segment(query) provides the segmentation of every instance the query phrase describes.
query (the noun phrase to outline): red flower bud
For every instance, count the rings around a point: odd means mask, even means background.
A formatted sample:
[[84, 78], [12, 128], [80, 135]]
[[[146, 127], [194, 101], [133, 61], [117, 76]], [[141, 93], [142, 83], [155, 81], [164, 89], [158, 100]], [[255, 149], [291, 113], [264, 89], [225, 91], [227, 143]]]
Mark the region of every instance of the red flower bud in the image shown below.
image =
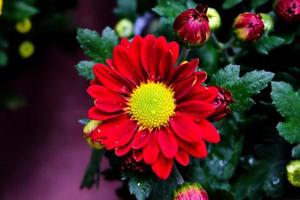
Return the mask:
[[234, 29], [234, 31], [238, 39], [242, 40], [243, 41], [253, 41], [259, 39], [262, 35], [264, 31], [264, 24], [262, 19], [260, 15], [253, 13], [247, 12], [239, 14], [235, 19], [233, 27]]
[[300, 22], [300, 0], [278, 0], [275, 5], [275, 11], [279, 17], [280, 17], [287, 22]]
[[211, 32], [209, 27], [209, 23], [208, 18], [206, 14], [208, 7], [200, 4], [194, 9], [189, 9], [180, 14], [175, 20], [173, 26], [173, 28], [177, 34], [180, 39], [181, 40], [187, 45], [191, 47], [194, 47], [202, 45], [207, 42], [210, 36]]
[[215, 121], [217, 121], [223, 118], [231, 112], [229, 105], [230, 104], [235, 102], [232, 96], [231, 92], [223, 88], [215, 86], [218, 90], [218, 94], [214, 101], [215, 111], [210, 117], [210, 120]]
[[186, 183], [181, 186], [174, 192], [174, 196], [173, 200], [185, 200], [189, 199], [198, 200], [208, 200], [208, 196], [205, 190], [200, 184], [194, 183]]

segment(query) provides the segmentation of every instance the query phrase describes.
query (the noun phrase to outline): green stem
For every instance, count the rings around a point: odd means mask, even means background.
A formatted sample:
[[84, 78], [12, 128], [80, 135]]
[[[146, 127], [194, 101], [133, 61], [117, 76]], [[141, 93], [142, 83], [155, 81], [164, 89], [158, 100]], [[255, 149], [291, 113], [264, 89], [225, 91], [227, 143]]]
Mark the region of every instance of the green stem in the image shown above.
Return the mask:
[[89, 164], [85, 172], [85, 174], [80, 186], [81, 189], [86, 188], [90, 188], [95, 184], [98, 186], [100, 174], [100, 164], [102, 156], [104, 152], [103, 150], [99, 150], [93, 149], [89, 163]]
[[176, 165], [174, 165], [173, 172], [174, 175], [178, 184], [181, 185], [185, 182]]
[[183, 46], [180, 52], [180, 54], [177, 64], [178, 65], [187, 59], [188, 56], [191, 49], [187, 48], [184, 46]]
[[223, 50], [224, 48], [224, 44], [218, 40], [215, 34], [216, 33], [212, 33], [211, 37], [213, 41], [217, 46], [219, 49]]

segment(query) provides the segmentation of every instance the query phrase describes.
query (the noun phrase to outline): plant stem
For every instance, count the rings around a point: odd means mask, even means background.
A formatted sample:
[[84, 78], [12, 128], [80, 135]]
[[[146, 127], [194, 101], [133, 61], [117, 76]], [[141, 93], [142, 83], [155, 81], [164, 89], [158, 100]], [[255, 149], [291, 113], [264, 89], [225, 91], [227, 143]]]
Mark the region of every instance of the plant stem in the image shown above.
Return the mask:
[[218, 40], [215, 34], [216, 33], [212, 33], [211, 37], [213, 41], [218, 47], [219, 49], [223, 50], [225, 46], [223, 43]]
[[184, 46], [183, 46], [180, 52], [180, 54], [177, 64], [178, 65], [182, 62], [187, 59], [188, 56], [191, 49], [187, 48]]
[[178, 169], [176, 165], [174, 165], [173, 172], [174, 175], [178, 184], [181, 185], [184, 183], [184, 180]]

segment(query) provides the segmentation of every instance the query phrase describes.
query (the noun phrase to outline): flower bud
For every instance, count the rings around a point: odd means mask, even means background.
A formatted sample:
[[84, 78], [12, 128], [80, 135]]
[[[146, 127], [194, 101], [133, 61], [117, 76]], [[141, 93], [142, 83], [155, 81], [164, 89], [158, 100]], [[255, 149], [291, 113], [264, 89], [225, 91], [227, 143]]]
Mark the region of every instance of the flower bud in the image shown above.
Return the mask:
[[293, 22], [300, 22], [300, 0], [278, 0], [275, 4], [275, 11], [280, 18], [281, 18], [285, 21], [290, 23]]
[[22, 58], [26, 59], [30, 57], [34, 54], [35, 48], [33, 43], [29, 41], [25, 41], [21, 43], [19, 47], [19, 53]]
[[216, 9], [212, 8], [208, 8], [207, 13], [207, 14], [209, 21], [209, 26], [211, 31], [213, 31], [219, 29], [221, 25], [221, 18], [219, 14]]
[[93, 120], [92, 120], [88, 122], [85, 126], [83, 130], [84, 136], [84, 137], [89, 145], [91, 147], [97, 149], [102, 149], [103, 147], [99, 142], [95, 142], [91, 141], [91, 135], [94, 130], [101, 124], [101, 121]]
[[274, 26], [274, 22], [272, 17], [269, 15], [265, 13], [260, 13], [259, 15], [261, 16], [264, 24], [264, 29], [265, 31], [269, 31], [273, 30]]
[[215, 86], [218, 90], [218, 92], [217, 96], [214, 101], [215, 111], [210, 117], [210, 120], [215, 121], [217, 121], [223, 118], [231, 112], [231, 107], [230, 109], [229, 104], [236, 102], [233, 100], [231, 92], [223, 88]]
[[239, 14], [236, 18], [235, 18], [233, 27], [237, 38], [243, 41], [254, 41], [260, 38], [262, 35], [264, 31], [264, 24], [260, 15], [253, 13], [247, 12]]
[[288, 180], [291, 184], [292, 185], [296, 187], [300, 187], [300, 160], [293, 160], [295, 161], [291, 161], [286, 167], [287, 172], [287, 176]]
[[174, 193], [174, 195], [173, 200], [184, 200], [188, 199], [203, 200], [208, 200], [208, 196], [205, 190], [200, 184], [196, 183], [185, 183], [177, 189]]
[[208, 18], [206, 14], [207, 10], [207, 6], [205, 6], [200, 4], [194, 9], [189, 9], [180, 14], [175, 20], [173, 26], [174, 31], [176, 32], [180, 40], [188, 46], [192, 47], [196, 47], [202, 45], [207, 42], [210, 36], [211, 32], [209, 27], [209, 23]]
[[27, 33], [31, 30], [32, 26], [31, 20], [27, 18], [23, 20], [16, 23], [16, 27], [15, 27], [18, 32], [23, 34]]
[[131, 36], [132, 36], [133, 32], [133, 24], [130, 20], [126, 19], [123, 19], [121, 20], [117, 23], [115, 28], [116, 32], [119, 36], [119, 37], [123, 38], [127, 38]]

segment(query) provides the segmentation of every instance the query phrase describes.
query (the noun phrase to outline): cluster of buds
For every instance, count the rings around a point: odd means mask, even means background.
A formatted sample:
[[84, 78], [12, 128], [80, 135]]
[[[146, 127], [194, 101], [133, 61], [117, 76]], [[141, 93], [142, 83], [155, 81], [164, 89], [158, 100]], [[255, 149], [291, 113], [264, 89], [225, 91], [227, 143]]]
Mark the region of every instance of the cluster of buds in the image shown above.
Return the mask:
[[213, 121], [217, 121], [223, 118], [228, 115], [231, 111], [229, 104], [233, 103], [235, 102], [232, 96], [231, 92], [223, 88], [216, 86], [215, 87], [217, 88], [218, 92], [218, 94], [214, 101], [215, 111], [210, 117], [210, 120]]
[[275, 11], [280, 18], [289, 23], [298, 22], [300, 22], [300, 0], [278, 0], [275, 5]]
[[196, 183], [185, 183], [177, 189], [174, 193], [174, 195], [173, 200], [189, 200], [187, 199], [196, 200], [208, 200], [208, 196], [205, 190], [200, 184]]

